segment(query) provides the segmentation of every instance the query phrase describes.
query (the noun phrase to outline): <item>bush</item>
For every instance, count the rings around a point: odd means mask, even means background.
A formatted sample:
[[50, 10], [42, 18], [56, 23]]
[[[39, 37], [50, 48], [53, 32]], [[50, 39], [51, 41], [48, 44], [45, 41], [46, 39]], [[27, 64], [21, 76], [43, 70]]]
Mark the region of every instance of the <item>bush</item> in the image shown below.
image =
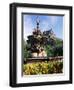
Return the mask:
[[49, 74], [58, 73], [62, 73], [63, 71], [62, 72], [63, 68], [63, 62], [50, 61], [48, 62], [42, 62], [32, 63], [28, 63], [23, 65], [23, 71], [24, 75], [37, 75], [40, 74], [38, 75], [43, 74]]

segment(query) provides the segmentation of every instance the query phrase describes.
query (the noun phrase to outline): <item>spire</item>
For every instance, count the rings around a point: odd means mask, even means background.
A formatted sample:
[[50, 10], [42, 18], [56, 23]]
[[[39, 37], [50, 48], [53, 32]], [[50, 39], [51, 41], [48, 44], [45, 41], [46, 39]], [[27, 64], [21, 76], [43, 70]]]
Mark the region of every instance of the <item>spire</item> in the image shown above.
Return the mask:
[[40, 21], [38, 15], [36, 19], [37, 31], [39, 29], [39, 25]]

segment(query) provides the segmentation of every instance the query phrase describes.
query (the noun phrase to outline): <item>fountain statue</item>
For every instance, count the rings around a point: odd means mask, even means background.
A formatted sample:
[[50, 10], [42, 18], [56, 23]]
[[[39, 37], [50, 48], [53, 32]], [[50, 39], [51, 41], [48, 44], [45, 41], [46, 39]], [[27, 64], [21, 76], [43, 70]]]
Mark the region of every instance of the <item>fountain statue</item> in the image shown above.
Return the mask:
[[45, 45], [46, 36], [45, 38], [39, 27], [40, 23], [40, 21], [37, 17], [36, 23], [36, 27], [33, 32], [32, 35], [28, 36], [28, 38], [27, 43], [30, 44], [31, 44], [31, 46], [30, 50], [32, 55], [30, 56], [35, 57], [47, 57], [47, 54], [44, 49], [44, 43]]

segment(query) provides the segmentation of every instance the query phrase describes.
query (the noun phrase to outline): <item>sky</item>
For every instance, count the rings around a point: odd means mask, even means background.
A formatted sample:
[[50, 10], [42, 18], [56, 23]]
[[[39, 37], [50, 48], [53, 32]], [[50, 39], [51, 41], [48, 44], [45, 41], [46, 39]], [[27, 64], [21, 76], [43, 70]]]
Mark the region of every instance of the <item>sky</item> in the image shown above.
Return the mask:
[[50, 15], [38, 15], [30, 14], [32, 15], [28, 14], [23, 14], [23, 29], [24, 35], [24, 39], [27, 40], [27, 36], [30, 35], [32, 35], [32, 33], [34, 29], [35, 27], [36, 29], [36, 22], [37, 16], [40, 21], [40, 26], [39, 27], [42, 32], [45, 31], [50, 30], [52, 28], [53, 31], [56, 36], [57, 37], [61, 39], [63, 39], [63, 18], [64, 16]]

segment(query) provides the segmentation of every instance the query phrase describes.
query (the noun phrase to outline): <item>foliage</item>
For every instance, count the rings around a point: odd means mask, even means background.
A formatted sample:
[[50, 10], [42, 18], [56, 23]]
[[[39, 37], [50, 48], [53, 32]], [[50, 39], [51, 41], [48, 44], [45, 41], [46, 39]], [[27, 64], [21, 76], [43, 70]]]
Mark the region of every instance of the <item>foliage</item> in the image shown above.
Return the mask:
[[64, 72], [62, 71], [63, 69], [63, 62], [51, 61], [47, 62], [42, 62], [32, 63], [28, 63], [23, 65], [23, 71], [24, 75], [34, 75], [47, 74], [60, 73]]
[[58, 38], [56, 38], [56, 45], [58, 46], [63, 45], [63, 40], [62, 40]]
[[52, 47], [50, 46], [52, 45], [47, 45], [45, 46], [45, 50], [46, 52], [48, 57], [53, 56], [53, 52], [54, 52]]
[[56, 46], [54, 49], [54, 56], [63, 56], [63, 46]]
[[[63, 41], [59, 39], [56, 39], [56, 44], [53, 46], [49, 44], [48, 44], [44, 46], [44, 50], [46, 51], [48, 57], [53, 56], [63, 56]], [[26, 43], [25, 45], [24, 43], [24, 58], [28, 58], [31, 57], [31, 52], [30, 51], [32, 48], [30, 45], [31, 44]], [[34, 51], [35, 50], [37, 49], [33, 47]], [[29, 49], [30, 49], [30, 50], [29, 50]]]
[[63, 41], [57, 38], [56, 37], [56, 41], [54, 42], [56, 42], [54, 46], [53, 46], [49, 44], [45, 45], [45, 49], [47, 53], [47, 55], [48, 57], [53, 56], [63, 56]]
[[25, 40], [24, 43], [24, 58], [32, 57], [31, 56], [31, 54], [29, 50], [28, 50], [30, 46], [29, 44], [25, 43]]
[[63, 41], [58, 38], [56, 38], [56, 43], [54, 49], [53, 47], [54, 52], [54, 56], [63, 56]]

